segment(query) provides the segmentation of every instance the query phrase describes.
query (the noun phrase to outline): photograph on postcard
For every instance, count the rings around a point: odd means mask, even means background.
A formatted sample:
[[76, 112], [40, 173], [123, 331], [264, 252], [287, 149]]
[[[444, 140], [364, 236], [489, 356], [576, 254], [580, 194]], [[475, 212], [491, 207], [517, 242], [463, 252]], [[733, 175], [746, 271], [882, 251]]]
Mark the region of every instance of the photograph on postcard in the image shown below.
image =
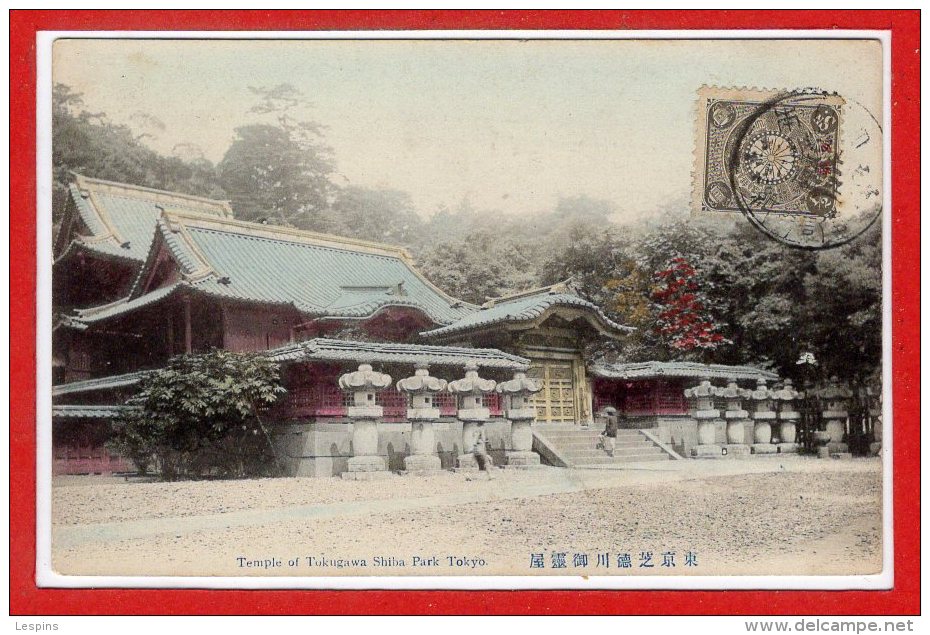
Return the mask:
[[686, 576], [867, 576], [886, 571], [883, 427], [883, 362], [884, 64], [882, 41], [873, 39], [270, 39], [128, 38], [59, 36], [51, 45], [48, 193], [53, 240], [39, 263], [51, 271], [51, 376], [51, 402], [39, 421], [49, 429], [50, 567], [57, 576], [367, 576], [561, 576], [565, 579]]

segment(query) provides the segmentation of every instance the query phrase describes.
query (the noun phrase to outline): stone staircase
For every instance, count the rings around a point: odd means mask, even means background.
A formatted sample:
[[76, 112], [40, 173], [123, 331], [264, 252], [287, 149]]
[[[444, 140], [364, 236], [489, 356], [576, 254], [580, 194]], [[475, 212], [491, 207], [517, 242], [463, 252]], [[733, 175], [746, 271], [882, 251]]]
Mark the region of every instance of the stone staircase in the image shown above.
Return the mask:
[[613, 458], [604, 450], [596, 448], [598, 437], [603, 428], [596, 426], [586, 428], [579, 425], [568, 423], [538, 423], [533, 425], [534, 435], [534, 450], [541, 454], [545, 462], [562, 467], [589, 468], [609, 468], [638, 462], [663, 461], [675, 458], [639, 430], [619, 430], [616, 439], [616, 447]]

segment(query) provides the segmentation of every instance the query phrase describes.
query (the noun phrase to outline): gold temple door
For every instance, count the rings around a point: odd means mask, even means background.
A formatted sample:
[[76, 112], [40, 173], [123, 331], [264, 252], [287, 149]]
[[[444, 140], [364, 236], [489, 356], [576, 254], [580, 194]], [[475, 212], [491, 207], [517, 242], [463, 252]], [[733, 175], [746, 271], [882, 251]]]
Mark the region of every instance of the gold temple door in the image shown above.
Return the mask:
[[534, 359], [528, 372], [528, 376], [542, 380], [543, 390], [532, 399], [537, 410], [537, 421], [544, 422], [575, 422], [578, 418], [576, 387], [575, 377], [576, 373], [575, 364], [569, 360], [554, 360]]

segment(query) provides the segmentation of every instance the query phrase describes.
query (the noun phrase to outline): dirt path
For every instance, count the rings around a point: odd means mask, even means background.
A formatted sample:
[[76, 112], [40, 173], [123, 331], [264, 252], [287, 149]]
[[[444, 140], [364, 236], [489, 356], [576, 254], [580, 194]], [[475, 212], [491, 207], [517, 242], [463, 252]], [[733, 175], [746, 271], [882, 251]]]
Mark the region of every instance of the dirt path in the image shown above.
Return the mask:
[[[881, 565], [881, 478], [879, 461], [824, 462], [793, 457], [788, 461], [674, 462], [611, 473], [550, 469], [533, 472], [503, 472], [495, 482], [470, 481], [449, 472], [429, 478], [399, 478], [373, 483], [354, 483], [333, 479], [283, 479], [213, 483], [116, 483], [97, 486], [60, 482], [54, 489], [53, 566], [60, 573], [95, 575], [279, 575], [316, 576], [361, 575], [573, 575], [830, 574], [877, 573]], [[108, 518], [106, 510], [112, 500], [123, 501]], [[256, 496], [269, 506], [246, 506]], [[183, 501], [175, 500], [179, 489], [189, 493]], [[630, 568], [617, 568], [629, 553]], [[563, 553], [566, 567], [553, 568]], [[648, 553], [653, 567], [640, 566]], [[68, 515], [77, 509], [80, 523]], [[281, 499], [301, 503], [280, 505]]]

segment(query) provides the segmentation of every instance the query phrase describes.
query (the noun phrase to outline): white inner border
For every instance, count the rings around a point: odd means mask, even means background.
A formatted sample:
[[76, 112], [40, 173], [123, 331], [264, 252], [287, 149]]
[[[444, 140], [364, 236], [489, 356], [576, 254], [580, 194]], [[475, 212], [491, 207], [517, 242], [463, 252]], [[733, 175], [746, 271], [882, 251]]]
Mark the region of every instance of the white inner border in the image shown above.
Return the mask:
[[[41, 587], [72, 588], [107, 587], [148, 588], [286, 589], [667, 589], [694, 590], [775, 589], [815, 590], [888, 589], [893, 587], [892, 425], [891, 362], [891, 95], [891, 34], [887, 31], [845, 30], [794, 30], [542, 31], [266, 31], [256, 32], [234, 31], [41, 31], [37, 33], [37, 337], [36, 397], [37, 401], [36, 584]], [[865, 39], [881, 41], [883, 53], [883, 289], [882, 305], [883, 325], [883, 452], [883, 566], [881, 574], [838, 576], [538, 576], [212, 577], [128, 576], [65, 576], [51, 569], [51, 476], [52, 472], [51, 419], [51, 339], [52, 163], [51, 140], [52, 44], [60, 38], [101, 39], [227, 39], [238, 40], [273, 39], [388, 40], [413, 39], [548, 40], [573, 39], [589, 40], [760, 39]]]

